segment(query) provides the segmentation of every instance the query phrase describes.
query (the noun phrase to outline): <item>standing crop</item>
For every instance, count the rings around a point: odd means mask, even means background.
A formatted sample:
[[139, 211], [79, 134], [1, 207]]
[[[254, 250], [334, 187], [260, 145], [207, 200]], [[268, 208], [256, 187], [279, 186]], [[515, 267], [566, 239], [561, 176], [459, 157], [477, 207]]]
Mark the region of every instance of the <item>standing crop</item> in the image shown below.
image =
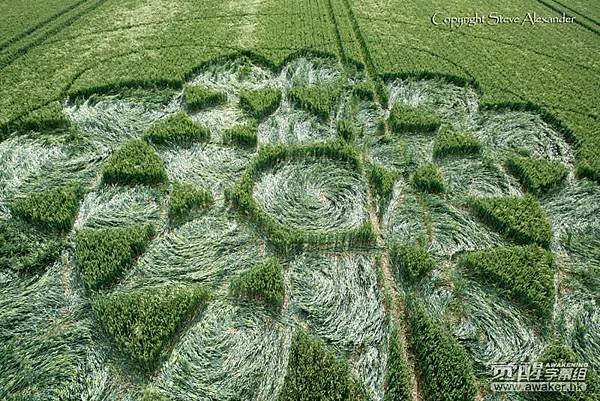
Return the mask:
[[365, 80], [353, 86], [352, 93], [359, 98], [366, 101], [375, 101], [376, 96], [375, 95], [375, 88], [371, 80]]
[[[596, 371], [588, 368], [586, 374], [585, 382], [586, 386], [586, 390], [582, 392], [547, 391], [536, 393], [533, 398], [535, 401], [597, 401], [597, 395], [600, 388], [600, 382]], [[582, 364], [582, 360], [578, 355], [574, 353], [572, 349], [559, 339], [555, 339], [546, 347], [539, 358], [539, 362], [543, 363], [546, 368], [554, 364], [560, 368], [565, 364]], [[573, 368], [574, 373], [578, 368]]]
[[195, 112], [207, 108], [221, 105], [227, 103], [227, 94], [223, 91], [215, 90], [207, 87], [199, 86], [186, 85], [184, 89], [184, 99], [186, 104], [186, 108], [191, 112]]
[[167, 182], [167, 175], [164, 164], [154, 149], [148, 144], [141, 140], [132, 140], [118, 149], [106, 163], [103, 168], [102, 174], [104, 183], [109, 184], [135, 185], [142, 184], [155, 184]]
[[65, 232], [71, 229], [77, 215], [79, 208], [79, 201], [83, 191], [82, 187], [78, 184], [71, 184], [69, 185], [52, 188], [41, 192], [31, 194], [25, 197], [17, 199], [11, 206], [13, 213], [26, 221], [36, 225], [44, 229]]
[[249, 271], [243, 273], [234, 279], [231, 285], [231, 292], [234, 297], [257, 301], [278, 312], [283, 305], [285, 293], [282, 267], [276, 259], [270, 259], [263, 263], [252, 267]]
[[392, 130], [397, 133], [410, 132], [432, 132], [438, 129], [441, 124], [441, 119], [427, 109], [423, 108], [415, 108], [397, 102], [391, 109], [389, 119], [389, 123]]
[[369, 175], [369, 181], [372, 191], [380, 198], [380, 206], [383, 207], [389, 200], [392, 194], [394, 185], [398, 177], [398, 174], [384, 167], [377, 165], [371, 165], [368, 171]]
[[192, 215], [197, 211], [205, 209], [214, 203], [214, 200], [211, 192], [203, 188], [200, 188], [191, 184], [175, 182], [170, 196], [169, 213], [169, 217], [172, 222], [176, 224], [184, 222], [188, 216]]
[[357, 135], [356, 129], [354, 128], [352, 120], [339, 120], [336, 124], [338, 135], [347, 142], [349, 143], [353, 142]]
[[339, 86], [328, 86], [324, 87], [318, 86], [299, 86], [291, 89], [289, 93], [290, 100], [297, 106], [315, 114], [324, 121], [329, 119], [334, 109], [341, 92]]
[[514, 175], [518, 177], [521, 182], [527, 190], [535, 195], [541, 195], [560, 185], [564, 180], [568, 174], [568, 170], [565, 166], [558, 162], [524, 156], [512, 156], [507, 161], [507, 166]]
[[86, 287], [92, 291], [106, 288], [114, 284], [136, 257], [142, 254], [154, 233], [152, 226], [131, 226], [133, 227], [113, 228], [97, 230], [87, 229], [80, 231], [77, 235], [75, 243], [75, 258], [80, 270], [82, 279]]
[[538, 244], [545, 247], [548, 247], [552, 238], [552, 232], [550, 223], [547, 216], [539, 204], [537, 200], [530, 195], [526, 195], [522, 197], [514, 197], [475, 198], [470, 201], [471, 206], [477, 215], [484, 221], [511, 239], [521, 244]]
[[495, 248], [466, 254], [459, 259], [459, 264], [475, 276], [495, 287], [510, 298], [540, 318], [547, 318], [551, 315], [554, 299], [554, 280], [553, 257], [551, 253], [536, 246], [509, 246]]
[[283, 386], [278, 401], [365, 401], [360, 395], [360, 391], [352, 377], [347, 363], [339, 357], [321, 341], [309, 335], [300, 329], [295, 334], [292, 340], [291, 352]]
[[151, 127], [144, 135], [144, 139], [151, 143], [156, 145], [171, 144], [180, 144], [189, 145], [195, 142], [208, 141], [210, 138], [210, 133], [207, 128], [193, 122], [191, 118], [186, 113], [180, 112], [168, 117]]
[[440, 193], [445, 192], [446, 186], [440, 171], [434, 163], [427, 163], [416, 170], [413, 177], [413, 184], [416, 189], [423, 192], [434, 193]]
[[416, 283], [428, 273], [435, 268], [435, 262], [425, 248], [419, 245], [409, 245], [393, 244], [390, 251], [390, 255], [396, 275], [401, 278], [406, 282], [412, 284]]
[[0, 269], [11, 269], [15, 271], [30, 273], [37, 273], [49, 265], [57, 259], [64, 246], [64, 241], [55, 238], [47, 239], [35, 230], [13, 221], [0, 221]]
[[405, 353], [402, 347], [403, 344], [399, 335], [398, 328], [394, 325], [392, 325], [390, 336], [390, 340], [388, 358], [387, 374], [385, 380], [385, 385], [386, 389], [385, 394], [384, 401], [408, 401], [412, 399], [412, 385], [410, 379], [410, 367]]
[[475, 137], [469, 134], [455, 131], [448, 126], [443, 126], [437, 135], [433, 150], [434, 157], [442, 157], [452, 155], [464, 156], [465, 155], [478, 154], [481, 150], [481, 144]]
[[39, 132], [58, 129], [68, 129], [72, 122], [65, 116], [61, 102], [55, 101], [39, 109], [31, 112], [10, 124], [5, 127], [0, 127], [0, 141], [3, 140], [6, 134], [13, 130], [28, 131], [39, 131]]
[[247, 148], [251, 149], [256, 147], [258, 142], [257, 135], [257, 125], [256, 121], [252, 121], [244, 124], [240, 124], [226, 130], [223, 134], [223, 142], [226, 144], [232, 144], [243, 148]]
[[246, 90], [242, 90], [240, 93], [240, 107], [253, 118], [259, 121], [263, 120], [278, 109], [282, 96], [280, 91], [276, 89], [263, 89], [254, 91]]
[[410, 298], [408, 304], [411, 348], [419, 365], [423, 380], [424, 401], [473, 401], [476, 394], [476, 384], [472, 366], [464, 349], [445, 328], [435, 321], [427, 312], [423, 304], [416, 299]]
[[118, 347], [145, 372], [149, 373], [156, 368], [161, 359], [166, 353], [168, 345], [173, 341], [176, 334], [197, 312], [200, 307], [207, 302], [209, 295], [208, 289], [202, 286], [194, 287], [168, 287], [130, 291], [126, 293], [116, 293], [106, 296], [97, 296], [92, 303], [92, 307], [98, 316], [106, 332], [111, 335]]

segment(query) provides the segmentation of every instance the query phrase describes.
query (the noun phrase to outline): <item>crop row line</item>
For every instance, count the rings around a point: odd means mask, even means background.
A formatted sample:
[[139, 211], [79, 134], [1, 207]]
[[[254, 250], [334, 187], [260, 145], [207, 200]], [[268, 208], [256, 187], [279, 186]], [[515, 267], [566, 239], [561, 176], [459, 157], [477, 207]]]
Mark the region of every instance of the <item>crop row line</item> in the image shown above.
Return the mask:
[[[389, 251], [386, 245], [379, 219], [377, 215], [377, 206], [371, 188], [367, 188], [369, 214], [371, 219], [373, 232], [375, 236], [378, 247], [382, 250], [379, 265], [386, 306], [391, 318], [391, 324], [397, 327], [397, 337], [390, 336], [390, 341], [396, 341], [400, 352], [406, 356], [405, 360], [409, 361], [409, 374], [412, 392], [411, 396], [413, 401], [419, 400], [419, 384], [416, 371], [415, 358], [408, 347], [406, 319], [403, 318], [405, 311], [401, 298], [394, 284], [394, 280], [391, 268], [391, 260]], [[374, 84], [375, 88], [375, 99], [384, 109], [387, 104], [387, 98], [384, 86], [376, 71], [374, 63], [354, 12], [348, 0], [342, 0], [351, 21], [353, 33], [358, 43], [367, 74]], [[389, 127], [386, 120], [385, 131], [389, 133]], [[361, 151], [360, 155], [363, 160], [365, 156]]]
[[16, 61], [43, 43], [48, 39], [54, 36], [77, 21], [95, 10], [108, 0], [97, 0], [96, 2], [86, 9], [67, 17], [64, 21], [60, 22], [53, 26], [52, 25], [50, 20], [49, 25], [50, 27], [47, 31], [41, 32], [39, 37], [33, 39], [29, 42], [18, 48], [13, 51], [8, 51], [0, 61], [0, 70], [2, 70]]
[[557, 0], [551, 0], [555, 3], [577, 15], [591, 22], [595, 25], [600, 26], [600, 21], [585, 15], [585, 14], [575, 9], [571, 6], [568, 6], [562, 2]]
[[327, 0], [328, 13], [334, 27], [337, 45], [339, 54], [344, 66], [348, 65], [348, 58], [346, 53], [344, 49], [342, 38], [340, 31], [338, 22], [335, 13], [333, 5], [332, 0]]
[[364, 63], [366, 67], [367, 73], [371, 80], [374, 82], [376, 95], [376, 99], [381, 105], [385, 106], [387, 103], [387, 96], [382, 82], [379, 78], [370, 52], [359, 25], [355, 14], [348, 0], [342, 0], [349, 16], [353, 31], [355, 37], [359, 46]]
[[[585, 29], [597, 35], [600, 35], [600, 31], [594, 27], [590, 26], [574, 17], [574, 22]], [[539, 3], [557, 13], [562, 14], [565, 12], [562, 10], [560, 8], [545, 0], [537, 0]], [[569, 9], [556, 1], [555, 2], [559, 4], [566, 9]], [[577, 13], [578, 16], [582, 16], [581, 14]], [[572, 15], [566, 15], [572, 18]]]
[[51, 23], [72, 10], [89, 1], [90, 0], [81, 0], [63, 9], [44, 20], [21, 32], [6, 40], [0, 44], [0, 51], [4, 50], [13, 44], [43, 28], [47, 25]]
[[46, 42], [48, 45], [95, 35], [113, 33], [121, 31], [152, 26], [166, 25], [171, 24], [191, 22], [203, 22], [208, 20], [227, 19], [236, 19], [248, 17], [263, 17], [267, 16], [271, 17], [286, 16], [300, 16], [300, 13], [275, 13], [253, 12], [242, 12], [240, 13], [235, 13], [208, 15], [204, 15], [200, 17], [195, 17], [193, 16], [181, 18], [175, 18], [167, 20], [143, 22], [144, 23], [131, 23], [126, 25], [114, 27], [106, 29], [91, 30], [75, 35], [67, 36], [63, 36], [54, 40], [50, 40]]
[[[385, 305], [391, 317], [391, 323], [390, 327], [396, 327], [397, 338], [390, 336], [390, 341], [396, 341], [401, 353], [405, 354], [405, 360], [408, 361], [410, 375], [410, 387], [412, 391], [412, 401], [416, 401], [420, 399], [420, 387], [416, 370], [415, 358], [408, 346], [409, 341], [408, 336], [407, 321], [404, 317], [406, 311], [400, 295], [395, 285], [394, 276], [391, 269], [391, 258], [388, 247], [386, 245], [379, 219], [377, 213], [377, 203], [369, 186], [367, 189], [369, 213], [371, 220], [373, 233], [375, 235], [377, 247], [381, 250], [381, 256], [379, 260], [378, 266], [381, 270], [380, 274], [384, 293]], [[361, 151], [361, 158], [365, 157]]]
[[[397, 337], [390, 336], [390, 341], [396, 341], [400, 352], [404, 354], [409, 362], [409, 373], [412, 391], [412, 400], [419, 400], [419, 385], [416, 372], [415, 359], [407, 345], [408, 344], [406, 320], [403, 316], [405, 310], [399, 294], [394, 284], [394, 280], [391, 268], [391, 260], [377, 213], [377, 204], [372, 192], [371, 188], [367, 188], [369, 216], [378, 247], [382, 250], [378, 265], [380, 272], [385, 299], [386, 308], [390, 314], [391, 324], [397, 327]], [[368, 77], [372, 80], [375, 86], [376, 101], [385, 109], [387, 102], [387, 98], [383, 84], [377, 73], [374, 63], [349, 0], [342, 0], [349, 15], [354, 35], [358, 43]], [[386, 121], [384, 130], [389, 131], [389, 127]], [[365, 156], [362, 151], [359, 156], [364, 160]]]

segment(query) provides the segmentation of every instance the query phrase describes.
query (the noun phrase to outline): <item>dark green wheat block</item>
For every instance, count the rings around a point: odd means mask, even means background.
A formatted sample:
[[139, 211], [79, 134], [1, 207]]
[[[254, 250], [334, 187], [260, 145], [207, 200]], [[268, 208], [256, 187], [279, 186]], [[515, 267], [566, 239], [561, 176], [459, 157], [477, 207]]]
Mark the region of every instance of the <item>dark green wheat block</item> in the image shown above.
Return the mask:
[[240, 98], [239, 103], [241, 108], [251, 117], [259, 121], [263, 120], [278, 109], [282, 98], [281, 91], [277, 89], [268, 89], [250, 90], [242, 90], [240, 93]]
[[186, 107], [190, 112], [194, 112], [213, 107], [225, 104], [228, 100], [227, 93], [221, 90], [214, 89], [204, 86], [186, 85], [184, 88], [184, 99]]
[[186, 113], [179, 112], [161, 120], [152, 126], [144, 135], [144, 139], [149, 142], [156, 145], [175, 144], [190, 145], [194, 143], [208, 141], [210, 138], [210, 131], [205, 127], [194, 122]]
[[102, 179], [105, 184], [134, 185], [149, 185], [166, 183], [168, 178], [164, 163], [152, 146], [142, 140], [132, 140], [118, 149], [114, 153], [104, 165], [102, 171]]
[[412, 132], [434, 132], [440, 127], [441, 121], [439, 117], [427, 109], [422, 107], [412, 107], [401, 103], [397, 103], [391, 108], [389, 119], [389, 125], [393, 132], [397, 133]]

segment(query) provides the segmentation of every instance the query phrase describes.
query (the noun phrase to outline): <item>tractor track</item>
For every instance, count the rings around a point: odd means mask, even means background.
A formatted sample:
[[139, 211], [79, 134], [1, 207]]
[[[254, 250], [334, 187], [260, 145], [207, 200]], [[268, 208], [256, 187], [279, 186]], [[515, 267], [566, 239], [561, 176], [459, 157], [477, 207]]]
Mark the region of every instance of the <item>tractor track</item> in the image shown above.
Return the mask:
[[[82, 18], [91, 13], [109, 0], [97, 0], [93, 2], [85, 0], [45, 21], [43, 24], [39, 24], [21, 37], [14, 39], [7, 44], [3, 44], [4, 48], [3, 54], [0, 57], [0, 71], [11, 65], [45, 42], [72, 25]], [[17, 47], [16, 43], [24, 41], [23, 45]], [[86, 8], [87, 4], [91, 4]], [[27, 41], [30, 37], [31, 41]], [[73, 15], [68, 15], [72, 12]]]

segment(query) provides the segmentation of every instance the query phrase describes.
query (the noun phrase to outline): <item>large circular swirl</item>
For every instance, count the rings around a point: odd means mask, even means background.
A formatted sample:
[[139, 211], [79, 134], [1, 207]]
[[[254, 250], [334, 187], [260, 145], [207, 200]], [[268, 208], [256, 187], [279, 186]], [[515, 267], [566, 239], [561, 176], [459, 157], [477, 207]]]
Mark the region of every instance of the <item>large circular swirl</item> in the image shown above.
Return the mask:
[[253, 195], [259, 205], [268, 215], [281, 224], [290, 228], [316, 232], [328, 232], [359, 227], [367, 218], [367, 193], [365, 180], [344, 162], [327, 159], [308, 159], [283, 162], [272, 169], [267, 171], [256, 181]]

